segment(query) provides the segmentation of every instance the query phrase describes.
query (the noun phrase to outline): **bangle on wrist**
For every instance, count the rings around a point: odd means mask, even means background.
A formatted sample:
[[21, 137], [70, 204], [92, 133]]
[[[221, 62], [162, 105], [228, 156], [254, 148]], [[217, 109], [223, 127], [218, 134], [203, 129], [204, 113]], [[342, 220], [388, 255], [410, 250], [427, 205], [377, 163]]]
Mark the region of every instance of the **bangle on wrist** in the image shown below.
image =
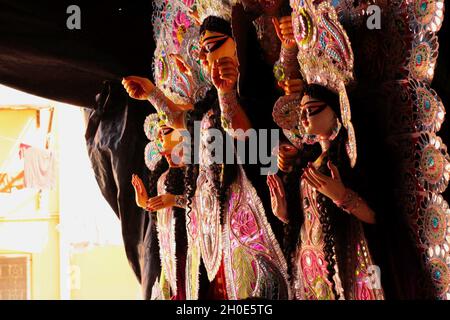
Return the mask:
[[183, 195], [176, 195], [175, 198], [175, 202], [176, 206], [182, 208], [186, 208], [187, 204], [187, 198]]
[[155, 87], [154, 88], [150, 93], [147, 98], [147, 99], [154, 107], [162, 120], [167, 123], [172, 123], [174, 119], [174, 112], [171, 111], [169, 107], [166, 96], [164, 94], [159, 88]]
[[280, 59], [275, 63], [273, 72], [275, 77], [278, 81], [283, 81], [294, 78], [298, 78], [300, 74], [299, 73], [299, 68], [297, 59], [298, 49], [297, 47], [291, 48], [286, 48], [282, 46], [280, 53]]
[[219, 92], [218, 99], [219, 97], [219, 103], [221, 111], [221, 115], [222, 127], [226, 130], [231, 129], [232, 120], [237, 111], [238, 105], [236, 90], [233, 90], [229, 92]]
[[337, 200], [333, 201], [337, 206], [346, 212], [350, 214], [351, 214], [356, 210], [358, 209], [361, 203], [362, 199], [357, 193], [347, 188], [346, 189], [345, 194], [343, 198], [341, 200]]
[[296, 46], [292, 48], [287, 48], [283, 46], [282, 45], [280, 52], [280, 59], [279, 57], [280, 62], [285, 63], [293, 63], [297, 62], [297, 59], [298, 49]]

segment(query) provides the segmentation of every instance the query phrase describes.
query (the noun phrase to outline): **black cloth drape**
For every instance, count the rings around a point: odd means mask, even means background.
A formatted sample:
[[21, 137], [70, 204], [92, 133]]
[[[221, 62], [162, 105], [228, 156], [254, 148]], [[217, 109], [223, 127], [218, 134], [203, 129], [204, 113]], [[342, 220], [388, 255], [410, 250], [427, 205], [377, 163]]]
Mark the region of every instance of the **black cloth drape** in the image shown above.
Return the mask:
[[[150, 105], [137, 102], [128, 98], [118, 80], [127, 75], [151, 76], [151, 67], [154, 45], [151, 22], [152, 6], [151, 1], [98, 0], [94, 1], [64, 0], [52, 1], [0, 0], [0, 83], [39, 96], [92, 109], [86, 134], [87, 147], [96, 178], [103, 195], [121, 221], [125, 249], [130, 264], [142, 286], [144, 298], [149, 298], [152, 285], [160, 270], [159, 253], [154, 221], [134, 203], [134, 192], [130, 182], [133, 171], [146, 179], [146, 170], [143, 154], [147, 139], [143, 132], [143, 124], [146, 114], [151, 112]], [[67, 7], [74, 4], [81, 8], [81, 30], [70, 30], [66, 27]]]
[[134, 190], [131, 184], [131, 174], [136, 173], [148, 184], [147, 168], [144, 161], [143, 151], [148, 141], [143, 130], [143, 122], [150, 109], [148, 103], [132, 100], [128, 96], [124, 91], [120, 82], [116, 81], [105, 81], [102, 92], [97, 96], [97, 104], [95, 109], [90, 111], [88, 124], [85, 136], [89, 155], [96, 178], [103, 195], [120, 219], [126, 253], [131, 266], [142, 285], [143, 295], [146, 299], [150, 299], [151, 289], [160, 272], [160, 265], [158, 241], [156, 235], [155, 218], [135, 204]]
[[[150, 76], [152, 56], [154, 49], [151, 21], [152, 1], [97, 0], [93, 1], [81, 0], [61, 0], [57, 1], [43, 0], [38, 1], [28, 0], [0, 0], [0, 83], [35, 95], [85, 107], [92, 107], [95, 102], [95, 96], [104, 80], [117, 79], [130, 74]], [[81, 12], [81, 30], [69, 30], [65, 24], [69, 16], [66, 11], [70, 5], [79, 5]]]

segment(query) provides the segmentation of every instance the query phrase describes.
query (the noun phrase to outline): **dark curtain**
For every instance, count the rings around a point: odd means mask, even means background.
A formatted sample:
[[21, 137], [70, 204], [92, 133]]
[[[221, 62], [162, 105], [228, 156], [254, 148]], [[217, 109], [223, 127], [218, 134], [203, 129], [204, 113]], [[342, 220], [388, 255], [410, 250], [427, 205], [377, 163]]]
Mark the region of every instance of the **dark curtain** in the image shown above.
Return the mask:
[[[151, 65], [154, 48], [151, 21], [152, 1], [123, 1], [115, 0], [79, 1], [75, 0], [43, 1], [27, 1], [0, 0], [0, 83], [39, 96], [91, 109], [86, 134], [87, 147], [96, 178], [103, 195], [121, 221], [123, 237], [128, 261], [142, 285], [144, 297], [149, 298], [152, 285], [160, 270], [158, 246], [154, 222], [148, 214], [137, 207], [134, 201], [134, 192], [130, 182], [132, 173], [137, 173], [146, 181], [146, 169], [143, 154], [147, 139], [143, 132], [143, 123], [146, 115], [151, 112], [150, 105], [129, 99], [120, 84], [120, 78], [131, 74], [151, 77]], [[66, 26], [67, 18], [71, 15], [66, 13], [67, 7], [74, 4], [81, 8], [81, 30], [69, 30]]]
[[141, 283], [144, 297], [148, 299], [151, 293], [151, 288], [160, 272], [160, 265], [158, 241], [156, 237], [156, 230], [155, 219], [147, 212], [139, 208], [135, 203], [134, 191], [131, 182], [131, 173], [137, 173], [148, 186], [147, 168], [144, 162], [144, 149], [148, 141], [143, 130], [143, 122], [150, 109], [148, 103], [130, 100], [124, 91], [119, 81], [105, 81], [102, 92], [97, 96], [97, 104], [95, 109], [89, 112], [89, 119], [85, 137], [90, 160], [98, 183], [102, 193], [121, 221], [122, 232], [127, 256], [131, 266]]
[[[0, 83], [33, 94], [84, 107], [93, 107], [96, 95], [104, 80], [117, 79], [130, 74], [150, 76], [152, 56], [154, 49], [151, 21], [152, 1], [96, 0], [92, 1], [82, 0], [37, 1], [27, 0], [16, 1], [10, 0], [0, 0]], [[69, 16], [66, 11], [70, 5], [79, 5], [81, 12], [81, 30], [69, 30], [65, 24]]]

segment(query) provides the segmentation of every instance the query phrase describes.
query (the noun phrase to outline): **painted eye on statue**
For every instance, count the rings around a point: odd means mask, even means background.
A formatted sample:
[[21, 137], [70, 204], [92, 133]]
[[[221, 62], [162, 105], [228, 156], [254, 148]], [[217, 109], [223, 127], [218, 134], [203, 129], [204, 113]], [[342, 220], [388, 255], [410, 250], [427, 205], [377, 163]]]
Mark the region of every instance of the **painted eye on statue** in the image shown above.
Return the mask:
[[173, 132], [174, 130], [173, 128], [167, 127], [163, 127], [161, 131], [163, 136], [165, 136]]
[[321, 104], [306, 106], [304, 107], [304, 111], [305, 109], [307, 115], [309, 116], [313, 116], [318, 114], [322, 112], [327, 106], [326, 102]]
[[214, 36], [206, 38], [203, 42], [202, 48], [201, 50], [205, 53], [211, 53], [218, 49], [227, 41], [228, 37], [229, 36], [224, 36], [220, 35], [222, 36]]

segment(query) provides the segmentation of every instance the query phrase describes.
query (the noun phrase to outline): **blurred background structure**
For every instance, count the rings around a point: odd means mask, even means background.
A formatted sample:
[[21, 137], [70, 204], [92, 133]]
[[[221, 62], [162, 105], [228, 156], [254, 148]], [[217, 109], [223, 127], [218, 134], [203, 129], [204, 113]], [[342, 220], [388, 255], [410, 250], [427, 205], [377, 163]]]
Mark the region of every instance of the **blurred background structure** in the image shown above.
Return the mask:
[[[100, 193], [89, 159], [84, 138], [85, 122], [82, 109], [26, 94], [0, 85], [0, 300], [11, 299], [140, 299], [140, 286], [127, 261], [120, 229], [120, 222]], [[39, 167], [50, 186], [43, 185], [41, 190], [24, 170], [27, 165], [26, 149], [49, 155]]]

